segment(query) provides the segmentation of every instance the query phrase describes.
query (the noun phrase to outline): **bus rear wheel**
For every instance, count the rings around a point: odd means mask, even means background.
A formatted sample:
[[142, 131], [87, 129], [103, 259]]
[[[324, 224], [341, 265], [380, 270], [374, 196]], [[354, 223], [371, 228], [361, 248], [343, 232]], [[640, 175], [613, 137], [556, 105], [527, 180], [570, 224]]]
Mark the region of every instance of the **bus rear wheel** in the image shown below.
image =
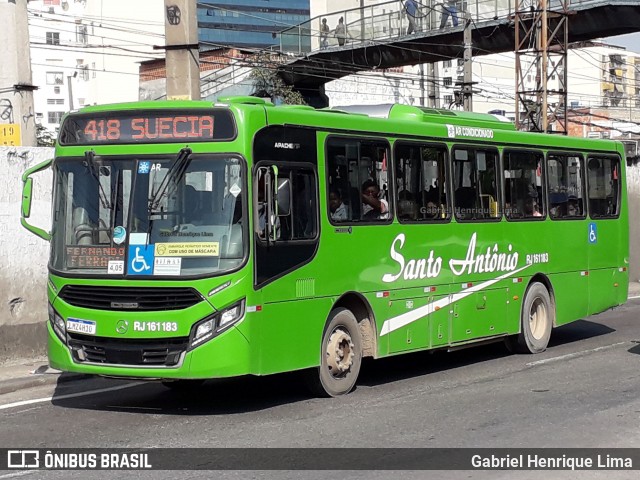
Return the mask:
[[546, 287], [540, 282], [534, 282], [528, 288], [522, 305], [521, 318], [521, 331], [517, 336], [509, 337], [506, 342], [508, 349], [520, 353], [540, 353], [546, 350], [548, 345], [555, 317], [555, 310], [548, 291]]
[[337, 308], [331, 312], [328, 323], [323, 336], [321, 347], [321, 359], [319, 367], [310, 372], [309, 386], [313, 392], [321, 396], [335, 397], [349, 393], [355, 385], [359, 373], [362, 360], [362, 341], [358, 324], [355, 317], [351, 311], [343, 308]]

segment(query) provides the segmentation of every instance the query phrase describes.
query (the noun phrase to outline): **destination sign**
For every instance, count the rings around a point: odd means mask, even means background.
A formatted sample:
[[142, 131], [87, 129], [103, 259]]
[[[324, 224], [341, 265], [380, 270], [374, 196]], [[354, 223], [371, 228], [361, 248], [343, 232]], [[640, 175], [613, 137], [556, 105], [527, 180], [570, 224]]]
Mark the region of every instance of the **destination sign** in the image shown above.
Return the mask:
[[227, 110], [202, 109], [182, 111], [172, 110], [134, 111], [111, 112], [100, 114], [71, 114], [65, 120], [61, 128], [59, 144], [67, 146], [74, 145], [153, 143], [208, 141], [227, 141], [235, 138], [235, 125], [232, 114]]

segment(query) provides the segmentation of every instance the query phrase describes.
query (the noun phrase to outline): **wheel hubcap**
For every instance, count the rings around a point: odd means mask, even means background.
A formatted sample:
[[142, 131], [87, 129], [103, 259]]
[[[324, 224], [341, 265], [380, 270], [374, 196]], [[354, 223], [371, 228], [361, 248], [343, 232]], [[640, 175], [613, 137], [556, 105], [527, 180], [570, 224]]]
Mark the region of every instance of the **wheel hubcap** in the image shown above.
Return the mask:
[[354, 345], [348, 332], [338, 327], [330, 336], [327, 344], [326, 355], [328, 368], [333, 377], [337, 377], [344, 376], [350, 369], [353, 363], [354, 353]]
[[530, 309], [529, 318], [530, 331], [535, 339], [538, 340], [544, 336], [548, 319], [548, 314], [547, 309], [542, 299], [536, 298], [533, 302]]

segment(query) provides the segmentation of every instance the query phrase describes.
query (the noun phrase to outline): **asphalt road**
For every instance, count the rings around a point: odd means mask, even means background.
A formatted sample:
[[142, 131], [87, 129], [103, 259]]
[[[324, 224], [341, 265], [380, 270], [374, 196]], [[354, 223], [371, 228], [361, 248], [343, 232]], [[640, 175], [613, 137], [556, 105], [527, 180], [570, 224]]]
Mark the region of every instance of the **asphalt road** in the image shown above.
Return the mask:
[[[448, 353], [419, 353], [365, 363], [356, 391], [339, 399], [316, 399], [307, 394], [296, 374], [207, 382], [200, 390], [190, 393], [175, 393], [156, 383], [129, 382], [100, 378], [44, 386], [3, 395], [0, 399], [0, 445], [8, 448], [107, 447], [640, 447], [640, 298], [614, 310], [554, 330], [549, 350], [536, 356], [509, 354], [501, 343]], [[497, 479], [602, 478], [615, 479], [638, 478], [638, 472], [515, 472], [495, 471], [427, 472], [351, 471], [338, 474], [343, 478], [488, 478]], [[104, 478], [176, 478], [178, 472], [167, 471], [118, 473], [60, 472], [0, 472], [0, 479], [9, 478]], [[185, 478], [330, 478], [339, 476], [328, 472], [219, 472], [193, 471], [180, 475]]]

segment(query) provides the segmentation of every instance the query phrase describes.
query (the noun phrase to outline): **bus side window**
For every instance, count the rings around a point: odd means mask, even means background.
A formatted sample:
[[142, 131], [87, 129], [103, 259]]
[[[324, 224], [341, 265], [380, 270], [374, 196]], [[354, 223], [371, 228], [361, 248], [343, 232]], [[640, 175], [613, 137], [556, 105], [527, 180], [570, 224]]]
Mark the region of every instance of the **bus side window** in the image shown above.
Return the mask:
[[589, 211], [591, 218], [611, 218], [618, 216], [619, 206], [619, 176], [620, 162], [619, 158], [611, 157], [590, 157], [587, 162], [588, 195], [589, 199]]
[[453, 152], [453, 179], [455, 212], [457, 220], [472, 220], [495, 219], [499, 218], [498, 203], [498, 180], [497, 176], [498, 154], [495, 150], [466, 147], [454, 147]]
[[583, 162], [582, 157], [576, 154], [561, 154], [549, 153], [547, 159], [548, 170], [547, 187], [549, 198], [549, 211], [551, 218], [555, 219], [574, 218], [584, 218], [585, 207], [584, 196], [584, 179]]
[[446, 221], [449, 217], [449, 206], [447, 190], [446, 168], [447, 150], [445, 146], [423, 145], [412, 143], [397, 142], [394, 155], [395, 169], [397, 215], [400, 222], [429, 222]]
[[505, 213], [508, 219], [542, 219], [545, 215], [545, 204], [543, 196], [543, 155], [536, 152], [507, 150], [504, 155], [505, 201]]
[[327, 196], [327, 215], [332, 223], [381, 222], [389, 222], [391, 218], [391, 200], [389, 196], [389, 179], [387, 162], [389, 149], [386, 141], [338, 137], [332, 137], [327, 141], [326, 148], [327, 178], [328, 184], [326, 192]]

